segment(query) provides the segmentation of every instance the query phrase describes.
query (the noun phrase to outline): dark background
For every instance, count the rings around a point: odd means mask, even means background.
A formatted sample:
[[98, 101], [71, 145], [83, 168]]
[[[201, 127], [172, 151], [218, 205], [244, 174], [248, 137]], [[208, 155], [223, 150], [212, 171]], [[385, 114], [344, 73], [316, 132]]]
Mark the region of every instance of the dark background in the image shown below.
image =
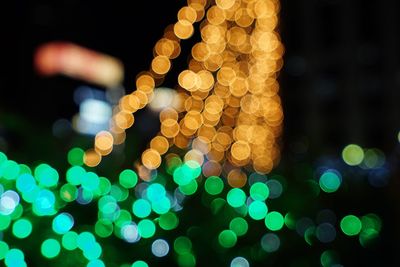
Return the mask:
[[[400, 2], [396, 0], [300, 0], [296, 1], [282, 0], [280, 31], [286, 51], [284, 60], [285, 65], [280, 77], [282, 102], [285, 110], [283, 158], [286, 168], [303, 160], [314, 163], [321, 156], [339, 157], [344, 146], [350, 143], [356, 143], [364, 147], [378, 148], [385, 152], [391, 165], [392, 176], [388, 186], [376, 190], [365, 183], [352, 184], [358, 189], [337, 196], [336, 200], [322, 199], [318, 206], [330, 206], [340, 214], [349, 211], [364, 213], [371, 211], [381, 215], [384, 223], [382, 238], [378, 246], [371, 250], [362, 249], [356, 240], [350, 240], [341, 252], [343, 266], [398, 266], [395, 252], [399, 250], [398, 239], [400, 235], [398, 230], [399, 220], [398, 197], [400, 192], [398, 180], [398, 133], [400, 129], [400, 42]], [[80, 108], [73, 102], [73, 90], [83, 82], [59, 76], [48, 78], [39, 77], [33, 69], [33, 54], [36, 47], [48, 41], [58, 40], [69, 41], [117, 57], [124, 63], [126, 75], [124, 85], [128, 93], [134, 89], [135, 75], [141, 71], [147, 69], [152, 58], [153, 45], [161, 37], [165, 27], [176, 21], [176, 13], [184, 2], [175, 0], [161, 1], [81, 1], [75, 0], [39, 1], [15, 1], [1, 12], [13, 15], [2, 23], [3, 32], [1, 40], [2, 61], [0, 75], [0, 148], [19, 161], [31, 164], [40, 159], [60, 167], [64, 166], [66, 153], [71, 146], [81, 144], [87, 147], [92, 139], [69, 134], [66, 138], [54, 137], [52, 131], [53, 123], [60, 118], [70, 119]], [[157, 132], [157, 117], [151, 117], [144, 122], [148, 114], [142, 111], [131, 134], [147, 140], [151, 134], [141, 131], [143, 124], [150, 124], [151, 132]], [[183, 69], [191, 44], [200, 38], [197, 34], [192, 41], [183, 42], [183, 52], [179, 60], [174, 61], [174, 71], [167, 77], [166, 84], [173, 87], [177, 72]], [[282, 266], [289, 266], [287, 255], [320, 255], [311, 248], [288, 247], [277, 261]], [[147, 142], [142, 142], [134, 148], [136, 156]], [[300, 158], [297, 148], [300, 144], [303, 152]]]

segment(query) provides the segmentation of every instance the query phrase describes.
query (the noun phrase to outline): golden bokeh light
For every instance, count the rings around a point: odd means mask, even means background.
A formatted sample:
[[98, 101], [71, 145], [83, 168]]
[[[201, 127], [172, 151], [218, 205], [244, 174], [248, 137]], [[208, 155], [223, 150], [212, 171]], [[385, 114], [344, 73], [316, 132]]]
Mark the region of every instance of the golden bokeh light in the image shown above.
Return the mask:
[[158, 56], [154, 58], [151, 64], [151, 67], [154, 72], [158, 74], [165, 74], [169, 71], [171, 67], [171, 63], [167, 56]]
[[169, 147], [169, 143], [167, 139], [165, 137], [161, 136], [157, 136], [153, 138], [150, 143], [150, 148], [155, 150], [161, 155], [165, 154], [168, 151]]
[[234, 6], [235, 2], [235, 0], [217, 0], [215, 1], [217, 5], [217, 6], [224, 10], [226, 10]]
[[145, 167], [151, 170], [154, 169], [158, 168], [161, 164], [161, 158], [160, 154], [157, 150], [153, 149], [148, 149], [142, 153], [142, 162]]
[[134, 117], [132, 113], [127, 112], [123, 111], [118, 113], [114, 116], [114, 121], [117, 127], [122, 128], [120, 129], [125, 129], [129, 128], [133, 125], [134, 121]]
[[231, 147], [231, 154], [233, 158], [240, 161], [245, 160], [250, 157], [251, 149], [248, 143], [244, 141], [236, 141]]
[[164, 136], [168, 138], [172, 138], [178, 135], [180, 128], [180, 127], [177, 121], [172, 119], [165, 119], [161, 124], [161, 132]]
[[182, 72], [181, 72], [178, 77], [178, 82], [181, 87], [189, 91], [192, 91], [197, 89], [197, 87], [196, 87], [199, 83], [199, 79], [198, 75], [194, 72], [190, 70], [186, 70]]
[[240, 188], [246, 185], [247, 181], [247, 174], [239, 169], [232, 169], [228, 174], [227, 180], [229, 185], [234, 188]]
[[95, 150], [86, 153], [84, 157], [92, 160], [84, 160], [95, 167], [100, 161], [101, 157], [112, 151], [112, 146], [121, 143], [125, 140], [125, 130], [134, 124], [133, 113], [145, 107], [152, 99], [155, 88], [161, 85], [166, 75], [172, 68], [172, 60], [181, 54], [181, 40], [190, 38], [194, 33], [194, 29], [198, 28], [201, 39], [192, 46], [187, 66], [182, 66], [177, 81], [177, 91], [170, 106], [163, 108], [159, 115], [160, 133], [150, 141], [149, 148], [142, 153], [141, 162], [136, 163], [139, 175], [144, 180], [148, 181], [164, 159], [167, 166], [181, 162], [196, 162], [202, 166], [202, 172], [204, 176], [222, 175], [231, 187], [242, 187], [246, 185], [248, 172], [253, 171], [264, 174], [269, 173], [280, 161], [280, 137], [282, 133], [284, 115], [279, 93], [279, 85], [277, 78], [283, 65], [282, 57], [285, 52], [277, 28], [280, 5], [278, 0], [216, 0], [215, 3], [205, 0], [188, 0], [187, 5], [179, 10], [176, 23], [170, 25], [166, 28], [162, 37], [154, 46], [154, 57], [147, 72], [142, 72], [137, 76], [136, 83], [137, 90], [121, 98], [114, 114], [110, 132], [99, 134], [95, 141]]
[[195, 9], [193, 7], [189, 6], [184, 6], [186, 7], [182, 7], [178, 12], [178, 21], [184, 20], [189, 21], [192, 25], [197, 19], [197, 13]]
[[155, 87], [155, 82], [153, 77], [148, 74], [143, 74], [138, 77], [136, 81], [136, 86], [138, 90], [145, 92], [151, 92]]
[[95, 150], [102, 155], [107, 155], [112, 151], [114, 140], [113, 136], [110, 132], [106, 131], [102, 131], [98, 133], [97, 132], [95, 139]]
[[181, 19], [183, 20], [179, 20], [174, 26], [174, 32], [177, 37], [181, 39], [187, 39], [191, 37], [194, 31], [194, 30], [193, 26], [191, 22], [185, 19]]
[[88, 149], [90, 150], [85, 151], [84, 158], [84, 162], [87, 166], [91, 167], [95, 167], [99, 164], [101, 160], [101, 156], [98, 152], [93, 149]]

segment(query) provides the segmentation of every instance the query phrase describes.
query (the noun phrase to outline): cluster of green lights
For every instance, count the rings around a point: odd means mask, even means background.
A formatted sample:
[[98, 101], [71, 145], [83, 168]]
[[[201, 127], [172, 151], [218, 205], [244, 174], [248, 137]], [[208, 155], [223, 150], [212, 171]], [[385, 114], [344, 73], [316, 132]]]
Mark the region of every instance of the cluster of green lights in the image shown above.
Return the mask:
[[74, 224], [74, 220], [72, 216], [70, 214], [66, 213], [61, 213], [54, 218], [52, 224], [53, 231], [58, 234], [64, 234], [66, 233], [72, 228]]
[[20, 266], [27, 266], [26, 262], [25, 261], [25, 256], [23, 252], [21, 250], [13, 248], [14, 249], [9, 249], [7, 246], [7, 251], [4, 256], [4, 262], [7, 267]]
[[[259, 245], [265, 253], [271, 253], [280, 249], [280, 239], [277, 233], [286, 225], [291, 229], [295, 229], [296, 221], [289, 213], [285, 215], [277, 211], [270, 211], [267, 202], [282, 194], [282, 185], [276, 180], [253, 174], [249, 177], [250, 186], [241, 188], [228, 188], [226, 181], [219, 176], [211, 176], [204, 179], [201, 175], [201, 166], [195, 161], [184, 162], [178, 157], [171, 158], [165, 168], [178, 188], [174, 191], [167, 190], [167, 178], [158, 175], [150, 182], [139, 181], [138, 176], [133, 170], [127, 169], [120, 172], [114, 183], [105, 177], [101, 177], [83, 167], [83, 149], [75, 148], [68, 153], [68, 161], [71, 165], [66, 174], [64, 184], [58, 172], [47, 164], [40, 164], [33, 171], [27, 166], [10, 160], [0, 151], [0, 179], [5, 179], [0, 188], [0, 195], [9, 189], [0, 205], [0, 231], [6, 231], [10, 228], [13, 236], [19, 239], [32, 238], [36, 221], [33, 216], [49, 218], [53, 234], [41, 235], [40, 250], [42, 257], [51, 261], [61, 257], [62, 251], [74, 251], [79, 249], [88, 267], [105, 267], [103, 247], [102, 243], [113, 235], [129, 243], [135, 243], [143, 239], [153, 240], [156, 236], [177, 229], [180, 223], [179, 213], [181, 200], [175, 199], [172, 192], [178, 191], [182, 197], [193, 195], [199, 190], [199, 185], [203, 180], [206, 199], [212, 213], [217, 216], [221, 214], [228, 223], [216, 235], [217, 244], [224, 250], [233, 249], [242, 237], [249, 233], [251, 225], [260, 221], [264, 222], [266, 234], [259, 238]], [[366, 246], [378, 236], [381, 228], [381, 222], [378, 216], [370, 214], [359, 218], [353, 215], [345, 216], [340, 222], [340, 228], [345, 235], [359, 237], [361, 246]], [[181, 267], [189, 267], [196, 266], [197, 260], [190, 235], [186, 236], [182, 235], [174, 239], [173, 247], [177, 264]], [[64, 207], [70, 203], [86, 205], [92, 202], [97, 202], [97, 220], [91, 228], [81, 227], [70, 213], [64, 211]], [[5, 261], [6, 266], [26, 266], [24, 253], [16, 248], [10, 248], [6, 242], [0, 240], [0, 259]], [[332, 169], [324, 172], [319, 179], [320, 188], [325, 192], [330, 193], [337, 191], [340, 187], [342, 179], [338, 171]], [[369, 157], [369, 164], [375, 166], [377, 161], [365, 151], [360, 162], [360, 151], [353, 145], [343, 151], [343, 157], [349, 165], [356, 165]], [[169, 246], [165, 239], [157, 239], [152, 244], [152, 251], [155, 257], [163, 257], [168, 254]], [[231, 260], [231, 266], [249, 266], [247, 259], [239, 255]], [[328, 251], [321, 256], [321, 264], [327, 267], [331, 261], [332, 251]], [[147, 263], [141, 260], [137, 260], [130, 264], [120, 266], [147, 267]], [[179, 209], [173, 210], [179, 201]], [[17, 191], [11, 191], [14, 185]], [[19, 203], [19, 195], [23, 202]]]
[[342, 158], [345, 163], [350, 166], [358, 166], [365, 169], [371, 169], [378, 168], [383, 166], [385, 162], [385, 157], [384, 153], [380, 150], [375, 148], [364, 149], [358, 145], [354, 144], [349, 144], [343, 149], [342, 154]]
[[181, 192], [186, 195], [192, 195], [196, 192], [198, 188], [198, 184], [196, 180], [200, 175], [201, 173], [201, 167], [198, 162], [191, 160], [190, 160], [174, 169], [173, 178], [174, 182], [178, 185]]
[[381, 230], [382, 224], [381, 219], [375, 214], [368, 214], [360, 218], [354, 215], [348, 215], [342, 218], [340, 223], [340, 227], [343, 233], [348, 236], [359, 236], [359, 242], [363, 247], [367, 247], [375, 241], [378, 237]]
[[178, 262], [179, 266], [195, 267], [196, 263], [196, 258], [193, 253], [192, 248], [192, 243], [190, 239], [188, 237], [184, 236], [180, 236], [175, 239], [175, 240], [173, 245], [174, 249], [178, 256]]
[[229, 228], [232, 231], [237, 235], [235, 236], [243, 236], [247, 233], [248, 229], [248, 224], [246, 220], [244, 218], [240, 217], [236, 217], [230, 221]]

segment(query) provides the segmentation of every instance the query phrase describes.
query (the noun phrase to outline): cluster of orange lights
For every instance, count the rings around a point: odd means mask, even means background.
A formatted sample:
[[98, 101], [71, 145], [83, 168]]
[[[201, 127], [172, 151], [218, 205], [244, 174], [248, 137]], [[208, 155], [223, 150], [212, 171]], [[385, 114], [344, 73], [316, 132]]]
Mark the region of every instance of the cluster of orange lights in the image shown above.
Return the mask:
[[[206, 0], [189, 0], [188, 5], [178, 11], [178, 21], [175, 25], [167, 27], [163, 38], [156, 43], [154, 50], [155, 57], [152, 61], [150, 70], [139, 75], [136, 82], [137, 90], [123, 97], [115, 111], [110, 132], [100, 132], [95, 138], [95, 149], [86, 153], [85, 162], [90, 166], [95, 166], [100, 162], [101, 157], [110, 153], [114, 144], [123, 143], [125, 130], [134, 124], [133, 112], [144, 107], [152, 98], [154, 88], [160, 84], [171, 67], [171, 61], [180, 54], [180, 39], [186, 39], [192, 36], [194, 31], [193, 23], [200, 22], [200, 30], [202, 41], [192, 47], [188, 69], [183, 70], [178, 77], [178, 93], [173, 105], [162, 110], [160, 114], [161, 129], [159, 135], [152, 139], [149, 147], [142, 155], [139, 173], [147, 173], [159, 167], [163, 154], [168, 162], [172, 157], [167, 153], [173, 145], [185, 151], [184, 161], [197, 161], [202, 167], [204, 176], [219, 175], [223, 173], [232, 187], [243, 187], [247, 181], [246, 169], [268, 174], [280, 159], [279, 138], [282, 131], [283, 114], [279, 94], [279, 86], [277, 76], [283, 64], [282, 57], [284, 50], [278, 34], [275, 30], [278, 24], [279, 0], [217, 0], [211, 4]], [[91, 154], [97, 154], [97, 158]]]

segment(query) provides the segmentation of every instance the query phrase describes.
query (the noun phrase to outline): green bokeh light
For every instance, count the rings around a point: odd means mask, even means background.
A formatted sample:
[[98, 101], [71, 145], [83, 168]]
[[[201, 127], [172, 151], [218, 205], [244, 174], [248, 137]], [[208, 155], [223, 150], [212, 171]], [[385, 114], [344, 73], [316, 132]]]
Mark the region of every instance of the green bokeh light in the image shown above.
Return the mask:
[[362, 230], [373, 229], [379, 233], [381, 231], [382, 223], [382, 222], [378, 215], [371, 213], [364, 216], [363, 215], [361, 219], [362, 225]]
[[164, 197], [157, 201], [153, 201], [152, 204], [152, 209], [155, 213], [160, 214], [164, 214], [168, 212], [169, 211], [171, 207], [171, 203], [168, 197], [164, 196]]
[[0, 152], [0, 167], [2, 163], [8, 159], [6, 155], [2, 152]]
[[25, 219], [20, 219], [16, 221], [15, 221], [13, 225], [12, 232], [14, 236], [21, 239], [24, 238], [28, 237], [31, 234], [32, 230], [32, 224], [29, 220]]
[[223, 190], [224, 186], [222, 179], [216, 176], [211, 176], [207, 178], [205, 182], [205, 191], [211, 195], [216, 195], [220, 194]]
[[219, 234], [218, 239], [220, 245], [225, 248], [229, 248], [234, 247], [237, 241], [237, 237], [235, 233], [231, 230], [224, 230]]
[[56, 213], [55, 209], [54, 208], [55, 200], [55, 196], [53, 192], [49, 190], [45, 189], [41, 189], [38, 193], [35, 198], [33, 204], [33, 211], [36, 215], [41, 216], [52, 215]]
[[69, 232], [63, 235], [62, 240], [62, 246], [67, 250], [73, 250], [77, 248], [77, 241], [78, 235], [76, 232], [72, 231]]
[[162, 229], [167, 230], [171, 230], [175, 229], [178, 225], [179, 224], [179, 220], [175, 213], [169, 212], [166, 213], [161, 215], [159, 219], [159, 225]]
[[123, 171], [122, 171], [119, 176], [119, 183], [125, 188], [129, 189], [135, 187], [138, 181], [138, 177], [136, 173], [133, 170], [127, 169]]
[[136, 261], [130, 266], [133, 267], [148, 267], [148, 264], [146, 262], [139, 260], [140, 261]]
[[191, 252], [192, 247], [192, 243], [190, 239], [188, 237], [184, 236], [179, 236], [181, 237], [176, 238], [174, 242], [174, 249], [177, 254], [182, 255], [186, 254]]
[[185, 195], [192, 195], [197, 191], [198, 187], [197, 181], [195, 180], [191, 180], [188, 184], [182, 185], [179, 186], [180, 191]]
[[147, 189], [146, 193], [147, 197], [151, 202], [155, 202], [160, 200], [165, 197], [166, 193], [164, 186], [158, 183], [152, 183]]
[[44, 257], [49, 258], [54, 258], [58, 256], [60, 252], [61, 249], [60, 244], [57, 240], [51, 238], [44, 241], [41, 246], [41, 252]]
[[276, 231], [281, 230], [284, 224], [284, 219], [281, 213], [274, 211], [269, 213], [268, 213], [265, 218], [265, 224], [268, 229], [272, 231]]
[[139, 222], [137, 226], [138, 228], [139, 234], [144, 238], [149, 238], [154, 236], [156, 229], [155, 225], [152, 220], [144, 219]]
[[139, 218], [144, 218], [150, 215], [151, 211], [151, 205], [147, 200], [143, 199], [138, 199], [133, 203], [132, 208], [133, 214]]
[[105, 238], [111, 236], [112, 233], [114, 229], [112, 221], [107, 219], [99, 219], [95, 224], [95, 233], [100, 237]]
[[15, 220], [19, 219], [22, 215], [24, 211], [23, 207], [20, 202], [20, 205], [19, 203], [11, 214], [10, 213], [10, 218], [15, 221]]
[[19, 191], [24, 193], [32, 191], [35, 187], [36, 186], [36, 182], [33, 176], [29, 174], [23, 174], [19, 176], [16, 181], [16, 187]]
[[383, 166], [385, 162], [385, 154], [381, 151], [378, 149], [367, 149], [364, 154], [363, 165], [368, 168], [372, 169], [373, 168], [378, 168]]
[[180, 267], [192, 267], [196, 266], [196, 260], [195, 256], [191, 253], [185, 253], [187, 254], [179, 255], [177, 260]]
[[103, 196], [109, 193], [111, 189], [111, 183], [108, 179], [104, 177], [100, 177], [99, 180], [99, 186], [98, 191], [99, 189], [99, 194]]
[[326, 250], [321, 254], [320, 261], [322, 266], [325, 267], [329, 267], [334, 266], [334, 265], [339, 263], [339, 258], [336, 252], [332, 250]]
[[58, 215], [53, 219], [52, 226], [53, 231], [58, 234], [64, 234], [68, 232], [73, 226], [74, 224], [74, 220], [72, 216], [70, 214], [66, 213], [62, 213]]
[[322, 190], [327, 193], [332, 193], [337, 191], [340, 186], [341, 182], [341, 179], [338, 174], [334, 171], [325, 171], [321, 176], [319, 182], [319, 184]]
[[0, 214], [0, 231], [6, 230], [9, 226], [11, 222], [11, 219], [9, 215], [4, 215]]
[[11, 267], [18, 266], [16, 267], [22, 266], [26, 266], [26, 264], [24, 264], [24, 253], [20, 250], [15, 248], [13, 249], [8, 250], [5, 256], [4, 261], [7, 266]]
[[265, 183], [257, 182], [252, 185], [250, 189], [250, 196], [255, 200], [263, 201], [267, 199], [269, 195], [269, 189], [267, 185]]
[[244, 204], [246, 200], [246, 195], [243, 190], [242, 190], [238, 188], [234, 188], [230, 190], [227, 195], [227, 201], [229, 205], [235, 208], [237, 208], [243, 205], [245, 205]]
[[2, 176], [7, 180], [15, 180], [18, 176], [20, 172], [20, 167], [15, 161], [9, 160], [4, 160], [0, 165], [0, 177]]
[[95, 242], [95, 238], [92, 233], [88, 232], [83, 232], [79, 234], [76, 240], [78, 248], [79, 248], [84, 251], [92, 247]]
[[87, 244], [87, 246], [85, 246], [83, 250], [83, 254], [85, 258], [91, 261], [92, 260], [98, 259], [101, 255], [102, 253], [102, 249], [99, 243], [95, 242], [94, 242], [90, 244]]
[[190, 160], [175, 169], [173, 173], [173, 179], [175, 183], [181, 186], [187, 185], [201, 174], [201, 167], [198, 162], [191, 160]]
[[225, 206], [226, 202], [224, 199], [220, 198], [218, 198], [214, 199], [211, 203], [211, 210], [214, 215], [218, 214], [221, 210], [222, 212], [223, 207]]
[[378, 240], [379, 236], [379, 232], [374, 229], [370, 228], [363, 230], [360, 232], [359, 239], [360, 244], [365, 248], [367, 248], [373, 245]]
[[74, 185], [67, 183], [68, 184], [64, 184], [60, 189], [60, 195], [61, 199], [67, 202], [70, 202], [75, 201], [78, 195], [78, 190]]
[[[9, 247], [7, 243], [3, 241], [0, 241], [0, 260], [4, 259], [9, 249]], [[0, 155], [1, 156], [1, 153]], [[1, 161], [1, 158], [0, 159]]]
[[22, 197], [25, 201], [29, 203], [33, 203], [37, 196], [41, 190], [39, 186], [36, 186], [30, 191], [22, 193]]
[[342, 153], [342, 157], [345, 163], [351, 166], [355, 166], [358, 165], [363, 161], [364, 157], [364, 153], [363, 149], [359, 146], [354, 144], [349, 144], [343, 149]]
[[173, 175], [174, 171], [179, 167], [182, 165], [182, 161], [179, 157], [175, 156], [173, 156], [167, 160], [166, 169], [167, 173], [171, 175]]
[[29, 166], [28, 166], [24, 164], [19, 164], [20, 168], [19, 176], [20, 175], [24, 174], [28, 174], [32, 175], [32, 171]]
[[132, 221], [132, 217], [129, 211], [125, 210], [126, 209], [122, 209], [118, 212], [118, 216], [115, 222], [115, 225], [121, 227], [121, 228], [126, 224]]
[[246, 234], [248, 230], [248, 224], [246, 220], [240, 217], [235, 217], [237, 218], [232, 219], [229, 225], [230, 230], [232, 230], [238, 236], [242, 236]]
[[353, 215], [347, 215], [341, 220], [340, 224], [341, 230], [342, 228], [343, 233], [349, 236], [353, 236], [359, 234], [361, 230], [362, 226], [362, 224], [359, 218]]
[[85, 169], [79, 166], [73, 166], [67, 170], [66, 177], [67, 180], [70, 184], [75, 185], [80, 185], [84, 176], [86, 173]]
[[84, 155], [84, 151], [80, 148], [72, 148], [68, 153], [67, 158], [70, 165], [75, 166], [79, 166], [83, 165], [84, 161], [83, 163]]
[[257, 220], [261, 220], [265, 218], [267, 214], [268, 210], [267, 205], [262, 201], [256, 201], [258, 200], [254, 201], [250, 204], [248, 209], [249, 215], [252, 219]]
[[84, 189], [88, 191], [93, 191], [97, 189], [98, 189], [100, 182], [98, 175], [92, 172], [86, 172], [81, 178], [81, 184]]
[[47, 164], [41, 164], [36, 167], [34, 171], [34, 175], [37, 180], [41, 186], [48, 187], [52, 187], [57, 185], [58, 184], [59, 176], [58, 172], [53, 168]]
[[119, 202], [125, 201], [128, 197], [129, 196], [129, 192], [128, 189], [125, 188], [116, 184], [112, 184], [110, 190], [110, 195], [112, 196]]
[[91, 260], [87, 265], [87, 267], [105, 267], [105, 266], [104, 262], [98, 259], [93, 259], [95, 260]]

